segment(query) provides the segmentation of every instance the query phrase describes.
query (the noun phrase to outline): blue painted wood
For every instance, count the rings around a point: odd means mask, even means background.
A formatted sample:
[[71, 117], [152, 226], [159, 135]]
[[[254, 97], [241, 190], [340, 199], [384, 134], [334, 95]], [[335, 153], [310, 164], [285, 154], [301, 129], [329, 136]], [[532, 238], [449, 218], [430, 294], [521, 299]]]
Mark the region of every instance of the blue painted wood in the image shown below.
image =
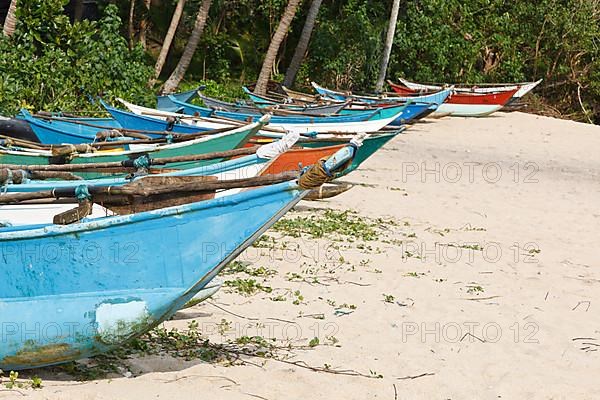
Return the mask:
[[[70, 181], [64, 180], [31, 180], [26, 183], [18, 184], [9, 184], [4, 186], [3, 190], [13, 193], [20, 192], [32, 192], [57, 189], [71, 188], [75, 188], [81, 185], [106, 187], [109, 186], [120, 186], [133, 181], [123, 176], [117, 176], [115, 177], [105, 177], [90, 179]], [[151, 176], [203, 176], [221, 174], [238, 170], [238, 169], [266, 164], [270, 159], [261, 158], [253, 154], [246, 156], [240, 157], [230, 160], [220, 162], [209, 165], [205, 165], [159, 174], [154, 174]]]
[[[363, 122], [371, 119], [376, 114], [377, 110], [362, 111], [345, 115], [321, 116], [281, 116], [273, 115], [269, 123], [278, 124], [308, 124], [331, 123]], [[224, 117], [237, 120], [243, 122], [254, 122], [261, 118], [263, 114], [258, 113], [250, 114], [215, 110], [179, 101], [175, 98], [171, 98], [171, 101], [181, 107], [181, 110], [188, 115], [199, 115], [205, 117]]]
[[426, 95], [414, 96], [402, 96], [384, 97], [349, 95], [344, 93], [324, 88], [314, 83], [313, 86], [318, 93], [323, 97], [341, 101], [345, 101], [351, 99], [369, 104], [380, 104], [411, 101], [416, 102], [431, 103], [439, 105], [443, 104], [452, 92], [452, 89], [447, 89]]
[[[338, 114], [340, 110], [341, 110], [348, 106], [350, 102], [344, 102], [344, 103], [305, 105], [300, 105], [281, 103], [276, 103], [276, 109], [284, 111], [293, 111], [302, 113], [306, 115], [320, 115], [318, 116]], [[199, 97], [206, 106], [212, 109], [241, 113], [248, 113], [253, 114], [267, 112], [263, 108], [255, 104], [250, 105], [241, 102], [231, 103], [216, 99], [207, 96], [199, 95]]]
[[52, 225], [35, 225], [0, 228], [0, 319], [2, 327], [2, 340], [0, 344], [0, 369], [13, 370], [56, 364], [90, 356], [115, 348], [127, 340], [143, 333], [170, 317], [208, 283], [222, 268], [255, 240], [291, 207], [299, 201], [304, 193], [296, 189], [295, 183], [287, 182], [211, 200], [131, 215], [107, 217], [64, 226]]
[[59, 143], [70, 144], [75, 144], [88, 143], [94, 141], [97, 133], [105, 130], [109, 130], [120, 124], [113, 119], [106, 119], [102, 118], [95, 122], [90, 118], [86, 118], [84, 122], [91, 124], [100, 126], [94, 127], [61, 120], [48, 120], [36, 118], [23, 108], [21, 110], [17, 117], [27, 121], [40, 142], [44, 144], [55, 144]]
[[64, 117], [58, 116], [60, 117], [51, 117], [55, 120], [62, 120], [68, 122], [78, 123], [79, 122], [94, 125], [110, 128], [121, 128], [120, 124], [112, 118], [108, 117]]
[[[203, 90], [207, 87], [204, 85], [203, 85], [191, 90], [183, 92], [171, 94], [171, 95], [179, 100], [184, 102], [188, 102], [192, 100], [198, 96], [198, 92]], [[158, 95], [157, 98], [157, 108], [160, 110], [175, 112], [178, 110], [178, 106], [171, 101], [167, 95]]]
[[[131, 129], [162, 131], [168, 130], [178, 133], [191, 133], [198, 132], [199, 129], [206, 130], [199, 125], [192, 125], [176, 121], [171, 125], [159, 118], [136, 114], [111, 107], [105, 103], [102, 103], [105, 108], [124, 128]], [[401, 105], [392, 105], [388, 107], [379, 108], [372, 110], [368, 121], [377, 121], [387, 119], [400, 113], [406, 106], [406, 103]], [[277, 128], [289, 130], [297, 129], [294, 123], [280, 122], [274, 124]], [[279, 138], [282, 134], [276, 134], [270, 135], [265, 132], [260, 132], [259, 136], [275, 137]], [[308, 123], [303, 129], [306, 129], [313, 124]], [[338, 122], [326, 122], [334, 126]], [[305, 132], [301, 133], [305, 135], [309, 133]], [[342, 126], [345, 123], [338, 123]], [[337, 130], [334, 128], [329, 130]], [[272, 118], [270, 123], [273, 123]]]
[[244, 92], [250, 99], [253, 103], [260, 107], [261, 106], [273, 106], [277, 104], [277, 102], [262, 96], [254, 94], [251, 90], [244, 86], [242, 88]]
[[[401, 114], [395, 119], [391, 125], [400, 125], [409, 123], [418, 117], [430, 108], [432, 104], [428, 103], [417, 103], [409, 102], [403, 110]], [[340, 111], [341, 115], [363, 111], [359, 109], [351, 109], [345, 109]]]
[[[112, 107], [105, 103], [102, 103], [107, 112], [109, 112], [114, 119], [118, 121], [123, 128], [150, 131], [170, 131], [178, 133], [196, 133], [210, 130], [212, 128], [207, 128], [200, 125], [192, 125], [178, 121], [171, 125], [166, 121], [158, 118], [142, 115], [137, 115], [133, 113]], [[148, 135], [152, 137], [157, 135]]]

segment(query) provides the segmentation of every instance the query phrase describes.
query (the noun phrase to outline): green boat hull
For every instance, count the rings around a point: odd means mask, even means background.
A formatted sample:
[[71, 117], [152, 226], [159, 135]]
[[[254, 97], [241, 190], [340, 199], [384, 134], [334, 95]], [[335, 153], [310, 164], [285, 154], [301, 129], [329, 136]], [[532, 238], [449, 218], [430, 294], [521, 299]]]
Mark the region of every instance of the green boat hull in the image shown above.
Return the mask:
[[[18, 154], [11, 152], [4, 151], [0, 152], [0, 164], [6, 164], [29, 165], [47, 165], [60, 163], [77, 164], [113, 162], [119, 162], [137, 157], [143, 154], [147, 154], [154, 159], [189, 155], [196, 154], [203, 154], [226, 151], [241, 147], [254, 135], [256, 129], [247, 129], [239, 132], [212, 138], [208, 140], [171, 148], [167, 147], [153, 151], [119, 152], [114, 154], [98, 155], [91, 157], [87, 157], [83, 155], [77, 155], [70, 160], [64, 160], [67, 162], [58, 162], [52, 157], [45, 155], [39, 155], [30, 153]], [[223, 158], [215, 158], [217, 159], [171, 163], [165, 166], [156, 166], [156, 168], [177, 168], [184, 169], [208, 165], [223, 161]], [[89, 179], [101, 177], [107, 175], [99, 172], [76, 172], [77, 175], [85, 179]]]
[[[358, 168], [362, 163], [396, 136], [400, 131], [396, 132], [388, 133], [368, 137], [364, 140], [362, 145], [359, 149], [350, 166], [337, 176], [348, 174]], [[298, 143], [303, 147], [316, 148], [328, 146], [339, 145], [340, 141], [333, 140], [329, 141], [324, 140], [317, 142], [310, 142]]]

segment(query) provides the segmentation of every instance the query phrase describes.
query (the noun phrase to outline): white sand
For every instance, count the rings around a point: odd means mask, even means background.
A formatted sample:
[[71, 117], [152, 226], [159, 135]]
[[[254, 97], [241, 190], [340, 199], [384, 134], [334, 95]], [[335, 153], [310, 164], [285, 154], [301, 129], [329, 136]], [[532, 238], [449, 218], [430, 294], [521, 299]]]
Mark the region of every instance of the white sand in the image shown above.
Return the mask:
[[[275, 289], [270, 295], [262, 292], [248, 298], [222, 289], [211, 301], [243, 319], [205, 303], [179, 313], [167, 326], [184, 327], [193, 318], [214, 342], [235, 339], [243, 334], [277, 338], [280, 345], [288, 338], [293, 345], [305, 345], [317, 335], [322, 345], [307, 350], [295, 350], [291, 361], [304, 361], [310, 366], [352, 370], [384, 377], [372, 378], [316, 372], [271, 360], [249, 359], [253, 364], [232, 366], [152, 356], [131, 360], [128, 365], [134, 376], [77, 383], [64, 376], [42, 372], [45, 387], [40, 391], [22, 390], [25, 395], [37, 398], [118, 399], [122, 398], [233, 399], [371, 399], [403, 399], [431, 398], [440, 399], [569, 399], [597, 397], [600, 350], [600, 127], [512, 112], [482, 119], [449, 118], [416, 125], [391, 143], [345, 180], [367, 183], [324, 203], [303, 202], [292, 215], [312, 216], [311, 207], [359, 210], [364, 217], [393, 219], [399, 223], [380, 236], [379, 242], [366, 242], [373, 250], [357, 249], [357, 243], [343, 242], [339, 253], [347, 262], [341, 265], [327, 258], [329, 239], [284, 239], [290, 243], [299, 243], [305, 256], [289, 252], [251, 249], [243, 258], [278, 271], [277, 276], [258, 281]], [[356, 305], [350, 314], [337, 317], [327, 300]], [[320, 283], [291, 282], [285, 276], [293, 271], [307, 278], [317, 276]], [[231, 329], [223, 338], [216, 329], [222, 318], [231, 322]], [[304, 298], [300, 305], [291, 304], [298, 289]], [[302, 318], [298, 314], [324, 314], [324, 319]], [[0, 397], [23, 396], [0, 390]], [[392, 303], [384, 302], [383, 294], [394, 296]], [[332, 334], [340, 347], [328, 345]], [[423, 169], [436, 170], [440, 172], [422, 175]], [[288, 301], [271, 301], [280, 294]], [[318, 250], [316, 259], [305, 255]], [[257, 322], [266, 325], [259, 333]]]

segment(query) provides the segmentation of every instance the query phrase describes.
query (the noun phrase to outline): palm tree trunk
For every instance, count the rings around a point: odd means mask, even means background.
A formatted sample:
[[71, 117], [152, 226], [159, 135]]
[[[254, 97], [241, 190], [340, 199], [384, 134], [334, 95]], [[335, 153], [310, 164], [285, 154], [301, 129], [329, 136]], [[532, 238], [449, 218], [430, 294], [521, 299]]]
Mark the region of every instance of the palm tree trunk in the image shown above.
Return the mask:
[[135, 6], [136, 0], [130, 0], [130, 5], [129, 16], [128, 27], [129, 45], [130, 51], [134, 46], [134, 20]]
[[381, 61], [378, 79], [376, 83], [375, 90], [378, 93], [382, 91], [390, 56], [397, 22], [399, 6], [399, 0], [393, 0], [392, 8], [389, 23], [387, 30], [386, 40], [384, 45], [383, 56]]
[[155, 70], [154, 75], [149, 82], [149, 86], [153, 86], [157, 78], [159, 77], [167, 57], [178, 26], [182, 15], [186, 0], [178, 0], [173, 16], [158, 57], [155, 66]]
[[16, 25], [16, 15], [17, 0], [12, 0], [9, 7], [4, 24], [3, 29], [3, 34], [6, 36], [10, 36], [14, 33]]
[[207, 19], [212, 0], [203, 0], [200, 6], [193, 30], [177, 66], [163, 86], [162, 93], [171, 93], [176, 89], [183, 78], [190, 64], [195, 52]]
[[256, 85], [254, 92], [258, 94], [266, 94], [268, 81], [280, 47], [286, 35], [290, 25], [295, 15], [300, 0], [289, 0], [286, 8], [279, 24], [272, 38], [263, 63]]
[[307, 15], [306, 20], [293, 56], [289, 66], [288, 67], [283, 83], [287, 87], [291, 87], [295, 80], [296, 75], [306, 54], [314, 26], [322, 1], [323, 0], [313, 0]]
[[142, 45], [142, 46], [145, 50], [147, 47], [146, 32], [147, 34], [149, 12], [151, 4], [151, 0], [144, 0], [144, 14], [141, 19], [140, 21], [139, 28], [139, 41]]

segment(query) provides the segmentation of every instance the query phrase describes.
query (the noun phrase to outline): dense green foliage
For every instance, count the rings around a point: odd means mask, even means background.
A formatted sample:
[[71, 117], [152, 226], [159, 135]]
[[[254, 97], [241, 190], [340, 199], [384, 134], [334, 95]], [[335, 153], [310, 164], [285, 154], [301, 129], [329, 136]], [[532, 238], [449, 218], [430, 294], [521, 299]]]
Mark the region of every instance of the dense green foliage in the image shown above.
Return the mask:
[[[500, 0], [419, 0], [402, 2], [388, 73], [390, 80], [401, 76], [420, 81], [469, 82], [511, 82], [544, 78], [544, 82], [536, 91], [542, 102], [573, 118], [600, 121], [600, 3], [596, 0], [542, 0], [535, 2]], [[144, 55], [138, 46], [130, 51], [127, 47], [128, 25], [120, 23], [114, 7], [99, 1], [104, 17], [101, 21], [70, 24], [59, 10], [64, 1], [20, 0], [18, 35], [10, 40], [0, 39], [0, 72], [4, 78], [0, 85], [0, 113], [15, 109], [22, 102], [35, 108], [58, 109], [89, 108], [85, 94], [127, 97], [133, 101], [151, 104], [151, 98], [145, 85], [153, 58], [157, 56], [175, 6], [176, 0], [163, 0], [159, 7], [154, 1], [149, 13], [148, 54]], [[359, 0], [328, 0], [323, 2], [307, 55], [297, 77], [297, 86], [302, 87], [314, 80], [328, 86], [367, 92], [374, 88], [391, 1]], [[256, 79], [271, 36], [276, 28], [287, 0], [213, 0], [207, 25], [182, 87], [191, 87], [198, 81], [209, 82], [210, 92], [230, 98], [240, 95], [238, 86]], [[191, 31], [200, 0], [189, 0], [161, 78], [166, 78], [176, 65]], [[274, 69], [274, 77], [280, 79], [292, 57], [310, 2], [305, 0], [298, 11]], [[116, 1], [121, 19], [127, 22], [130, 0]], [[137, 29], [139, 20], [145, 16], [141, 0], [137, 0], [133, 29]]]
[[423, 81], [494, 82], [512, 82], [544, 78], [544, 83], [536, 92], [544, 95], [547, 102], [566, 112], [581, 112], [578, 93], [580, 87], [581, 101], [588, 110], [593, 109], [596, 119], [600, 118], [600, 2], [588, 0], [543, 0], [532, 2], [493, 0], [471, 0], [467, 2], [456, 0], [424, 0], [413, 2], [407, 2], [400, 12], [393, 55], [390, 67], [390, 77], [404, 76]]
[[52, 111], [65, 110], [88, 110], [91, 106], [87, 96], [118, 96], [144, 102], [153, 97], [145, 86], [151, 71], [140, 48], [129, 51], [125, 40], [120, 34], [121, 21], [114, 6], [105, 7], [103, 19], [96, 22], [85, 21], [71, 25], [68, 17], [61, 12], [66, 2], [62, 0], [21, 0], [17, 12], [17, 25], [15, 34], [10, 38], [0, 37], [0, 77], [0, 114], [13, 114], [21, 107]]

